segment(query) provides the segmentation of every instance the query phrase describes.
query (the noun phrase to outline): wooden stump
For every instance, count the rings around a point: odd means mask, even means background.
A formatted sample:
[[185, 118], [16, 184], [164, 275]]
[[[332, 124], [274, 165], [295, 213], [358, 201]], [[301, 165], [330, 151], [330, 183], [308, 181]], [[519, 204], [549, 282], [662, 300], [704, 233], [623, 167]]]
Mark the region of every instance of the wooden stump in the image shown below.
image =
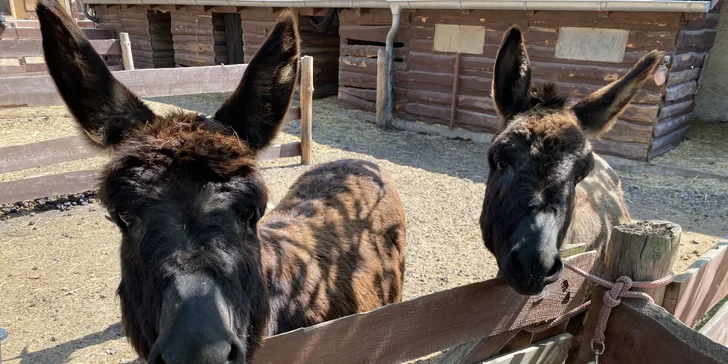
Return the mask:
[[[603, 268], [599, 276], [613, 283], [620, 275], [629, 277], [634, 281], [651, 281], [662, 278], [670, 274], [674, 262], [678, 254], [681, 231], [680, 225], [665, 221], [642, 221], [633, 223], [619, 225], [614, 228], [604, 253]], [[586, 363], [594, 359], [591, 344], [597, 322], [603, 303], [605, 289], [600, 287], [595, 289], [591, 297], [591, 302], [577, 356], [568, 362]], [[609, 360], [615, 350], [631, 350], [635, 348], [627, 346], [617, 338], [612, 336], [607, 326], [605, 343], [607, 352], [600, 359], [605, 363], [617, 363]], [[656, 288], [642, 289], [633, 288], [634, 291], [643, 291], [652, 297], [658, 305], [663, 301], [665, 286]], [[634, 330], [644, 329], [636, 326]]]

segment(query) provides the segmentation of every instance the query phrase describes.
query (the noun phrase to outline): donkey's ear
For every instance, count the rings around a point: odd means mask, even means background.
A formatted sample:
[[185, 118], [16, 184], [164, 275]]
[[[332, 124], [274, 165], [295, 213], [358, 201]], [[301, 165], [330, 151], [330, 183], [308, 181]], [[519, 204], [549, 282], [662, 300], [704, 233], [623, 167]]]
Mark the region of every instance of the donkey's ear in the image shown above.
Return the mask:
[[506, 33], [497, 55], [494, 70], [492, 88], [492, 94], [496, 110], [506, 123], [515, 115], [527, 111], [531, 104], [531, 69], [521, 32], [517, 26], [513, 26]]
[[232, 127], [241, 139], [245, 140], [253, 151], [257, 151], [268, 145], [276, 135], [289, 106], [295, 88], [299, 65], [299, 36], [297, 22], [293, 12], [285, 10], [279, 17], [276, 25], [264, 43], [247, 66], [241, 82], [235, 91], [216, 113], [214, 118]]
[[125, 134], [136, 127], [154, 119], [154, 113], [125, 87], [113, 77], [101, 58], [95, 51], [89, 42], [58, 2], [54, 0], [40, 0], [37, 5], [37, 13], [40, 24], [45, 60], [51, 76], [55, 83], [60, 94], [73, 115], [87, 135], [93, 142], [103, 147], [112, 146], [121, 142]]
[[573, 110], [583, 130], [590, 136], [595, 136], [610, 130], [616, 118], [626, 107], [643, 84], [661, 57], [660, 51], [652, 51], [639, 61], [629, 73], [620, 79], [596, 91], [573, 106]]

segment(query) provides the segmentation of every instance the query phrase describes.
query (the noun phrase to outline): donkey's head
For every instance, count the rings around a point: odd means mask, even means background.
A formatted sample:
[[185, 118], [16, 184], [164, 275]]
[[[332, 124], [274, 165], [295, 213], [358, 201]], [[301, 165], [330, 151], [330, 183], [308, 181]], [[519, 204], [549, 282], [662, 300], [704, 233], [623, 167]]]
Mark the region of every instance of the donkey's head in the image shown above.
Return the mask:
[[278, 130], [291, 100], [298, 72], [299, 42], [296, 19], [286, 11], [247, 68], [239, 86], [211, 119], [201, 115], [180, 112], [164, 116], [156, 115], [131, 92], [113, 77], [98, 54], [58, 3], [53, 0], [41, 0], [37, 7], [47, 65], [61, 95], [88, 139], [99, 147], [112, 150], [112, 160], [103, 172], [99, 195], [122, 234], [121, 257], [121, 282], [118, 289], [126, 334], [137, 352], [152, 363], [242, 363], [259, 344], [268, 310], [266, 287], [260, 264], [260, 248], [255, 226], [264, 213], [267, 201], [267, 190], [255, 163], [255, 154], [271, 142]]
[[589, 139], [609, 130], [617, 117], [628, 104], [650, 73], [659, 58], [658, 52], [650, 52], [624, 77], [586, 97], [572, 107], [566, 106], [566, 98], [556, 93], [552, 83], [538, 89], [532, 86], [530, 64], [520, 30], [515, 26], [506, 33], [495, 63], [492, 91], [495, 106], [503, 123], [488, 149], [487, 155], [490, 170], [480, 222], [485, 245], [496, 257], [500, 271], [516, 291], [523, 294], [538, 294], [547, 285], [558, 279], [563, 267], [559, 251], [571, 222], [575, 203], [575, 187], [593, 168], [594, 160]]

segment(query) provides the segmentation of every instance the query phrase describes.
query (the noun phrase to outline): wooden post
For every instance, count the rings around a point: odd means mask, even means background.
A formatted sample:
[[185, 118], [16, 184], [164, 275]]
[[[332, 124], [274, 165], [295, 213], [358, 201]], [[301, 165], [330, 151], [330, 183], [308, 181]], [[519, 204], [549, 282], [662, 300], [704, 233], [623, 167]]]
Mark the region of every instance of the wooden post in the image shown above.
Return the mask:
[[457, 93], [459, 86], [460, 61], [460, 53], [456, 52], [455, 62], [454, 67], [454, 76], [451, 100], [450, 118], [449, 123], [449, 128], [452, 130], [454, 127], [454, 122], [456, 114], [457, 102], [458, 100]]
[[131, 43], [127, 32], [120, 32], [120, 36], [121, 50], [123, 62], [124, 70], [134, 70], [134, 65], [132, 55]]
[[377, 51], [377, 73], [376, 96], [376, 123], [381, 127], [385, 127], [388, 123], [387, 119], [388, 101], [388, 82], [389, 72], [388, 68], [389, 64], [385, 50], [381, 49]]
[[[680, 225], [665, 221], [642, 221], [634, 223], [622, 224], [614, 227], [604, 253], [603, 278], [613, 282], [620, 276], [628, 276], [634, 281], [650, 281], [665, 277], [670, 273], [679, 250], [681, 231]], [[600, 287], [593, 292], [578, 355], [577, 362], [587, 362], [595, 359], [591, 347], [591, 341], [594, 336], [594, 330], [603, 302], [604, 289]], [[665, 286], [657, 288], [643, 289], [632, 288], [636, 291], [643, 291], [651, 296], [657, 305], [661, 304], [664, 296]], [[619, 350], [624, 343], [611, 339], [607, 331], [605, 343], [607, 350]]]
[[312, 112], [314, 87], [313, 78], [313, 58], [310, 56], [303, 56], [301, 62], [301, 77], [300, 94], [301, 116], [300, 128], [301, 132], [301, 163], [305, 165], [311, 165], [312, 133]]

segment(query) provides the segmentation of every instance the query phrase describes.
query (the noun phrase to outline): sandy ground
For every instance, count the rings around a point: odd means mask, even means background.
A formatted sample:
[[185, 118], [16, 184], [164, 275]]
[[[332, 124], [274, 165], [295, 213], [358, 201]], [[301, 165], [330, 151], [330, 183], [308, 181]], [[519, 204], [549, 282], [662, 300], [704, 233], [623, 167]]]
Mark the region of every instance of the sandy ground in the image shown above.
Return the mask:
[[[136, 361], [136, 356], [126, 342], [119, 324], [119, 310], [115, 290], [119, 280], [118, 231], [104, 216], [103, 206], [93, 204], [64, 211], [53, 211], [16, 217], [0, 223], [0, 326], [8, 330], [10, 337], [3, 345], [3, 359], [8, 363], [127, 363]], [[313, 154], [316, 163], [345, 158], [360, 158], [378, 163], [392, 175], [401, 193], [407, 212], [408, 244], [406, 261], [405, 300], [437, 291], [493, 277], [496, 272], [494, 261], [482, 244], [477, 223], [488, 169], [484, 159], [485, 145], [407, 132], [383, 132], [372, 124], [343, 117], [332, 98], [315, 102]], [[681, 225], [684, 231], [680, 255], [676, 268], [678, 273], [728, 232], [728, 182], [648, 175], [622, 174], [624, 187], [633, 219], [668, 219]], [[0, 120], [0, 146], [33, 142], [77, 133], [65, 109], [58, 108], [3, 110]], [[295, 158], [263, 163], [263, 172], [274, 202], [280, 199], [294, 179], [307, 169]], [[154, 100], [212, 114], [224, 95], [200, 95], [189, 97], [159, 98]], [[60, 165], [0, 175], [0, 181], [34, 176]], [[297, 122], [285, 127], [277, 142], [294, 141], [299, 132]], [[85, 163], [67, 164], [61, 170], [86, 169], [105, 160], [101, 157]], [[728, 164], [728, 153], [711, 153], [709, 158], [720, 157], [719, 163]], [[666, 156], [681, 163], [694, 164], [678, 157], [678, 153]], [[728, 124], [710, 132], [726, 135]], [[164, 105], [153, 104], [156, 111], [167, 109]]]

